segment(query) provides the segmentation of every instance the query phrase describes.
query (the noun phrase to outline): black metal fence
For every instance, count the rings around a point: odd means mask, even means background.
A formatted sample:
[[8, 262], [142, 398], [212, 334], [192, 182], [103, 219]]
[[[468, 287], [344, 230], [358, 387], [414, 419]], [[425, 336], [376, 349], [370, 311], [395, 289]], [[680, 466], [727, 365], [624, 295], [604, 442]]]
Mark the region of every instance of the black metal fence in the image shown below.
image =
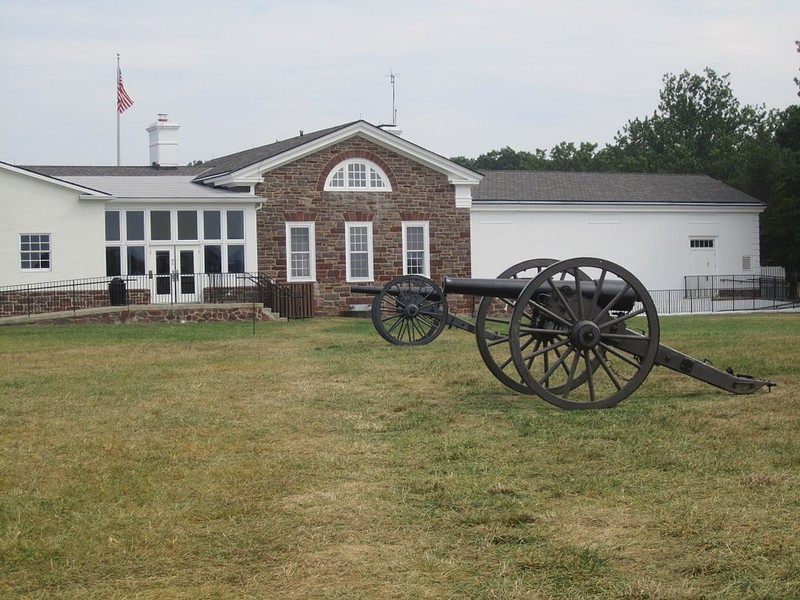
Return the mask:
[[[251, 302], [260, 304], [289, 319], [311, 318], [314, 312], [314, 283], [283, 283], [256, 273], [233, 273], [213, 274], [197, 273], [147, 276], [105, 277], [0, 287], [0, 317], [31, 315], [102, 307], [159, 304], [214, 304]], [[798, 308], [797, 291], [792, 293], [783, 277], [711, 276], [687, 280], [685, 290], [650, 290], [659, 314], [684, 314], [750, 310]]]
[[685, 288], [681, 290], [662, 290], [650, 291], [659, 314], [705, 313], [745, 310], [766, 310], [798, 307], [797, 290], [790, 290], [786, 277], [770, 276], [722, 275], [718, 276], [685, 276]]
[[313, 284], [287, 284], [253, 273], [193, 274], [171, 273], [166, 275], [92, 278], [0, 287], [0, 317], [17, 316], [105, 307], [158, 304], [211, 304], [251, 302], [261, 304], [287, 319], [312, 318], [314, 305]]

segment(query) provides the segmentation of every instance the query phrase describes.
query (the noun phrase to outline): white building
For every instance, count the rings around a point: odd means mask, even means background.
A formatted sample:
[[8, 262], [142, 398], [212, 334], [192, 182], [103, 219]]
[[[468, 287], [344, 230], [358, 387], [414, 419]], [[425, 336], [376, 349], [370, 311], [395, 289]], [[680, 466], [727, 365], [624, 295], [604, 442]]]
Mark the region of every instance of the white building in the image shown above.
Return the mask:
[[70, 279], [121, 276], [147, 276], [152, 288], [150, 298], [156, 302], [174, 300], [178, 284], [181, 301], [197, 301], [200, 288], [186, 278], [176, 282], [173, 273], [257, 272], [256, 208], [260, 200], [251, 193], [193, 183], [203, 167], [177, 167], [177, 124], [168, 121], [165, 115], [159, 115], [158, 121], [148, 128], [152, 165], [145, 167], [49, 166], [26, 169], [0, 163], [0, 210], [7, 216], [0, 226], [0, 287]]
[[105, 205], [112, 197], [107, 193], [74, 183], [47, 176], [0, 162], [0, 285], [28, 284], [88, 277], [105, 274], [104, 233]]
[[[0, 286], [93, 277], [142, 276], [152, 283], [150, 298], [157, 302], [176, 297], [173, 287], [186, 280], [174, 274], [211, 273], [280, 272], [287, 260], [276, 262], [274, 248], [285, 244], [268, 231], [270, 218], [280, 225], [299, 200], [311, 199], [317, 229], [321, 233], [331, 192], [319, 187], [321, 166], [310, 159], [354, 138], [388, 169], [399, 173], [404, 185], [384, 196], [404, 206], [428, 201], [402, 178], [421, 165], [428, 169], [434, 156], [436, 169], [459, 173], [467, 184], [445, 183], [455, 201], [434, 212], [437, 219], [460, 224], [457, 238], [470, 241], [457, 256], [474, 277], [494, 277], [514, 263], [533, 258], [563, 259], [589, 255], [614, 261], [633, 273], [651, 290], [684, 288], [684, 276], [759, 274], [759, 214], [766, 208], [762, 202], [709, 177], [698, 175], [676, 175], [500, 171], [477, 174], [362, 121], [310, 133], [190, 167], [177, 166], [177, 125], [162, 115], [149, 128], [152, 165], [139, 167], [18, 167], [0, 162]], [[382, 195], [352, 193], [352, 204], [341, 205], [361, 219], [379, 219], [388, 205], [377, 201]], [[267, 176], [274, 165], [299, 165], [292, 172], [307, 188], [285, 190]], [[388, 274], [397, 257], [375, 252], [372, 272]], [[279, 214], [264, 214], [265, 199], [279, 194]], [[438, 262], [437, 272], [459, 267], [432, 252], [426, 260]], [[439, 247], [445, 234], [430, 227], [431, 248]], [[337, 221], [324, 226], [335, 238], [345, 225]], [[334, 289], [347, 289], [349, 279], [325, 281]], [[344, 249], [325, 247], [326, 255], [346, 257]], [[335, 278], [348, 269], [334, 265], [326, 270]], [[190, 286], [180, 292], [182, 301], [191, 301]], [[271, 251], [274, 264], [260, 264]], [[335, 197], [338, 202], [350, 202], [347, 195]]]
[[498, 171], [487, 173], [473, 193], [471, 213], [472, 267], [474, 277], [495, 277], [509, 265], [530, 258], [548, 258], [561, 259], [584, 256], [600, 257], [617, 263], [634, 273], [649, 290], [682, 289], [686, 275], [714, 276], [719, 275], [759, 274], [759, 215], [765, 208], [764, 203], [705, 175], [683, 175]]

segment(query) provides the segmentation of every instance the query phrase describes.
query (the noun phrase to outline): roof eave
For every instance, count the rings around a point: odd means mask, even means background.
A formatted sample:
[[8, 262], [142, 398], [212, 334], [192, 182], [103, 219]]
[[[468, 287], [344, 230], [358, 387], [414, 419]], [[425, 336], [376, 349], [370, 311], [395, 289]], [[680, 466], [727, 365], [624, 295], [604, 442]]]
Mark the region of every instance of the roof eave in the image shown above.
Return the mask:
[[479, 207], [502, 206], [556, 207], [562, 208], [571, 207], [578, 207], [582, 209], [594, 207], [634, 208], [660, 207], [693, 208], [740, 209], [746, 208], [762, 211], [766, 209], [766, 204], [759, 202], [748, 203], [740, 202], [692, 202], [678, 201], [674, 202], [664, 201], [653, 202], [643, 201], [599, 201], [583, 200], [579, 201], [555, 200], [511, 200], [489, 199], [472, 199], [473, 206]]
[[103, 201], [114, 198], [112, 195], [105, 192], [84, 186], [79, 185], [56, 177], [46, 175], [0, 161], [0, 167], [12, 172], [61, 187], [66, 188], [79, 193], [79, 199], [84, 200], [94, 199]]

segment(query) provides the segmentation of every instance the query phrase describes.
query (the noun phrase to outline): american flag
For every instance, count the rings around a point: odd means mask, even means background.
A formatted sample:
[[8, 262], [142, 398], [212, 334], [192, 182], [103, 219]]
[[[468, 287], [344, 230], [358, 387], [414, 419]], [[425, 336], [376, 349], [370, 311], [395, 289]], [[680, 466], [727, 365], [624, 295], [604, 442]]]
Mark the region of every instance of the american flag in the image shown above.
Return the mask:
[[118, 98], [117, 100], [118, 114], [123, 112], [132, 106], [133, 101], [127, 93], [124, 87], [122, 75], [120, 70], [118, 67], [118, 73], [117, 94]]

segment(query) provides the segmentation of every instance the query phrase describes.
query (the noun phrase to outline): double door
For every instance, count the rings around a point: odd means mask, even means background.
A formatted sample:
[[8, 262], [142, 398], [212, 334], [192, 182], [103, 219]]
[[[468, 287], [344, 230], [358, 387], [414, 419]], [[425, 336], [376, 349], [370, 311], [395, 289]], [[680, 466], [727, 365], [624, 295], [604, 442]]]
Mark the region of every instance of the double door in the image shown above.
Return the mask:
[[199, 272], [199, 248], [195, 247], [174, 247], [150, 248], [150, 263], [153, 267], [152, 296], [155, 303], [193, 303], [202, 301], [202, 285]]

